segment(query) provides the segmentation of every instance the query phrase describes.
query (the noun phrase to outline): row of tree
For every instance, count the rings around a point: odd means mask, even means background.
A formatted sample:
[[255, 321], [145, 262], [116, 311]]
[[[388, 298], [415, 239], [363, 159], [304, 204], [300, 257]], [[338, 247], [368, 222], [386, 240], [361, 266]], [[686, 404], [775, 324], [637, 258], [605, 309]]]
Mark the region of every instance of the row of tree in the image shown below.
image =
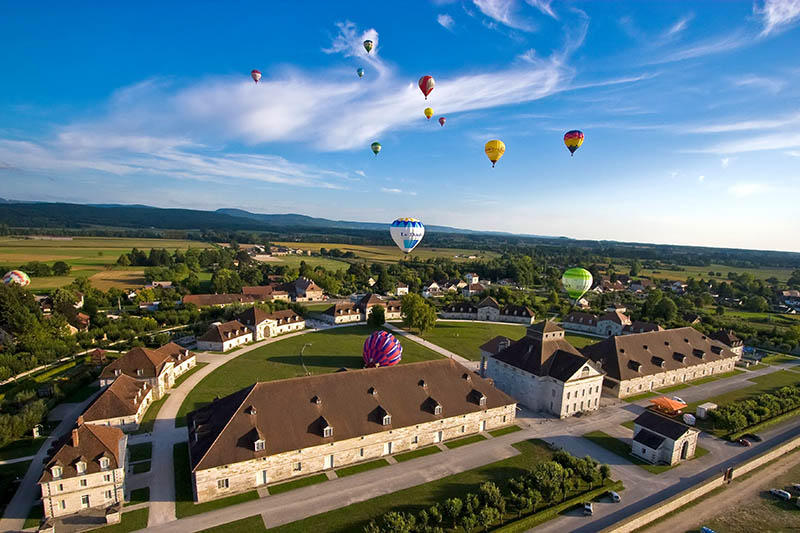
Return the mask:
[[739, 431], [787, 412], [800, 407], [800, 386], [786, 386], [772, 392], [761, 394], [754, 398], [736, 401], [723, 406], [710, 412], [710, 416], [715, 426], [731, 433]]

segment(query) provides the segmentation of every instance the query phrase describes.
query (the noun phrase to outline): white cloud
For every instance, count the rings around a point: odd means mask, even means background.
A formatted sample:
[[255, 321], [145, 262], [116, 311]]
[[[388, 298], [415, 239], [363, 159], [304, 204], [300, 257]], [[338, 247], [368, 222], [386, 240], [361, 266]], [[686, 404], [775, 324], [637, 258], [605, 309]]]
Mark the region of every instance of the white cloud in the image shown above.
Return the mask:
[[720, 161], [721, 167], [724, 169], [728, 168], [731, 160], [731, 158], [727, 157], [723, 158], [721, 158]]
[[354, 173], [360, 176], [365, 177], [366, 177], [366, 173], [362, 170], [355, 170]]
[[705, 177], [704, 175], [700, 175], [699, 177], [698, 175], [698, 181], [702, 183], [703, 181], [704, 183]]
[[732, 80], [733, 84], [738, 87], [753, 88], [759, 88], [772, 93], [777, 93], [781, 91], [786, 83], [782, 80], [753, 75], [745, 75], [743, 76]]
[[728, 188], [728, 192], [734, 196], [741, 198], [747, 197], [761, 192], [764, 192], [765, 188], [763, 185], [755, 183], [739, 183]]
[[538, 9], [543, 13], [557, 20], [559, 19], [558, 15], [554, 11], [551, 5], [553, 0], [525, 0], [528, 4]]
[[800, 20], [800, 0], [766, 0], [761, 8], [754, 4], [754, 12], [762, 16], [763, 29], [760, 35], [765, 36], [775, 32], [780, 32]]
[[741, 121], [722, 123], [692, 127], [687, 130], [690, 133], [718, 133], [774, 129], [800, 123], [800, 113], [780, 118]]
[[727, 141], [713, 145], [701, 150], [695, 151], [700, 153], [729, 154], [758, 151], [783, 150], [794, 148], [800, 148], [800, 134], [793, 134], [779, 133], [756, 136], [750, 136], [737, 140]]
[[680, 48], [662, 57], [648, 62], [650, 64], [669, 63], [711, 55], [734, 50], [752, 42], [752, 38], [741, 31], [737, 31], [728, 35], [718, 36]]
[[395, 188], [380, 188], [381, 192], [389, 194], [398, 194], [416, 196], [417, 194], [416, 192], [410, 191], [405, 191], [401, 189]]
[[474, 5], [485, 15], [498, 22], [512, 28], [527, 31], [533, 31], [532, 25], [525, 20], [518, 17], [516, 13], [516, 0], [473, 0]]
[[794, 150], [786, 152], [787, 155], [794, 157], [800, 157], [800, 151]]
[[675, 36], [681, 33], [688, 27], [688, 23], [695, 17], [691, 13], [682, 17], [677, 21], [668, 29], [664, 33], [664, 38], [670, 38]]
[[679, 171], [671, 171], [670, 173], [670, 177], [674, 179], [675, 178], [680, 174]]
[[451, 15], [447, 14], [439, 14], [437, 17], [437, 21], [440, 25], [449, 30], [452, 30], [455, 24], [454, 20]]

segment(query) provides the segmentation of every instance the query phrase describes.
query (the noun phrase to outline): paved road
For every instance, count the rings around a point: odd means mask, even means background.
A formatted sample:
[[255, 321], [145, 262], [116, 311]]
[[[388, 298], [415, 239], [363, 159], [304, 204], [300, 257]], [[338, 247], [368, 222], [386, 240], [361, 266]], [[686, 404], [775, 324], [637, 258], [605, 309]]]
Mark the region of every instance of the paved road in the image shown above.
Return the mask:
[[19, 457], [0, 461], [0, 465], [5, 465], [32, 460], [37, 456], [34, 455], [30, 455], [32, 456]]

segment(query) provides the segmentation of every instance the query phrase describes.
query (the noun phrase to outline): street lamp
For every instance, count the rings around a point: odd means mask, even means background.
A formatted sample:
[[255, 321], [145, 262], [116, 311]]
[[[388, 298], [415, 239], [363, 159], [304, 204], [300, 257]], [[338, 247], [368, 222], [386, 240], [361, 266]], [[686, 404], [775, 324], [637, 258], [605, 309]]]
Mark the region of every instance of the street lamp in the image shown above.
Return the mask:
[[300, 360], [306, 375], [310, 375], [311, 374], [306, 367], [303, 360], [303, 353], [304, 349], [308, 346], [312, 346], [314, 344], [312, 343], [307, 343], [302, 346], [302, 347], [300, 351]]

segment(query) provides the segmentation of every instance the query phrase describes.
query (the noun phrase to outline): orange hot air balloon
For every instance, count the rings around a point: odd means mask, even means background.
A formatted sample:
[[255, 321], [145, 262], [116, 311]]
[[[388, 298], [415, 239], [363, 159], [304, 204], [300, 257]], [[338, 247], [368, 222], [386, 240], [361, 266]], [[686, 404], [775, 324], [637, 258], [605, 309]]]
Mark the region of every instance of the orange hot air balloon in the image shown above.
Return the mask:
[[419, 80], [418, 84], [421, 91], [427, 100], [428, 95], [432, 92], [435, 86], [435, 82], [433, 76], [425, 75], [427, 76], [422, 76]]

